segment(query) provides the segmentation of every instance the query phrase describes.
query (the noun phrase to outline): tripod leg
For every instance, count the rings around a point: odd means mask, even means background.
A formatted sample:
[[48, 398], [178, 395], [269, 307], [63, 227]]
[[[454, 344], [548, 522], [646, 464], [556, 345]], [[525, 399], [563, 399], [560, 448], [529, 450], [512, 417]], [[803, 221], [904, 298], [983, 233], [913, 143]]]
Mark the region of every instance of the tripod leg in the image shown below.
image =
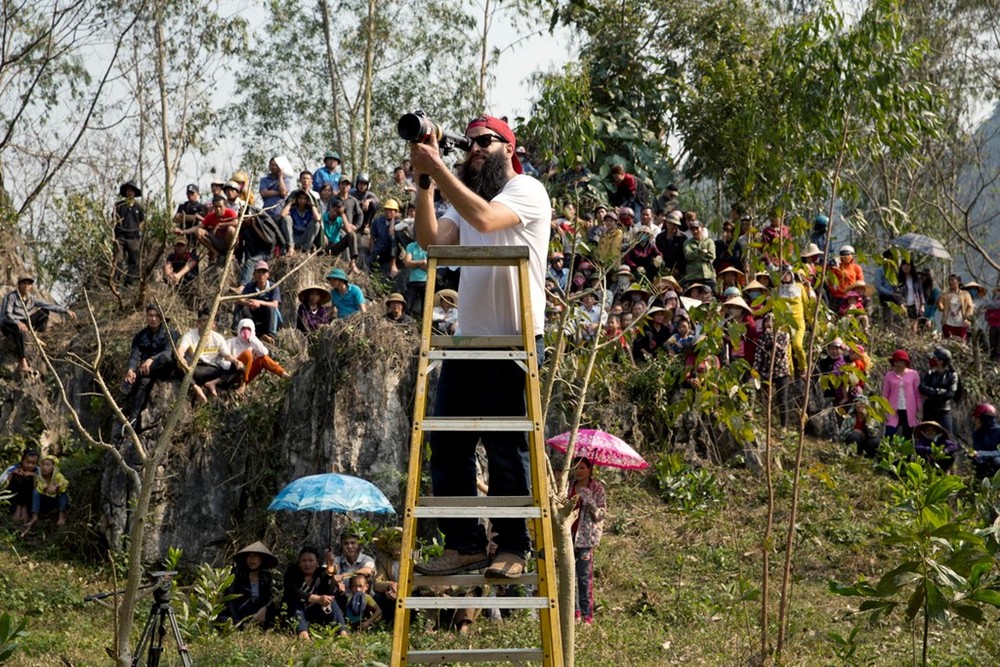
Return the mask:
[[167, 612], [168, 614], [173, 634], [177, 644], [179, 654], [181, 658], [182, 665], [185, 667], [192, 667], [192, 662], [186, 645], [183, 639], [176, 617], [172, 608], [168, 608]]
[[132, 667], [138, 667], [141, 663], [147, 642], [151, 643], [154, 630], [153, 622], [156, 613], [155, 608], [151, 610], [135, 648], [132, 657]]

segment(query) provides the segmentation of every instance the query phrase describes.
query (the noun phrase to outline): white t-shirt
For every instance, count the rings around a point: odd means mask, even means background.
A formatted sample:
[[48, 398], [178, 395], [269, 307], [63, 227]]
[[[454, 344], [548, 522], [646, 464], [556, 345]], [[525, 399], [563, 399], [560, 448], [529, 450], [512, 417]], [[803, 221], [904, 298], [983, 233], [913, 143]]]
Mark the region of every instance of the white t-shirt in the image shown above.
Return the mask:
[[[454, 207], [449, 207], [442, 217], [452, 220], [458, 225], [460, 244], [464, 246], [527, 246], [529, 251], [530, 294], [535, 335], [543, 333], [545, 304], [544, 283], [547, 249], [551, 220], [551, 208], [548, 195], [543, 185], [534, 178], [526, 175], [516, 175], [491, 201], [503, 204], [518, 216], [520, 224], [492, 233], [483, 233], [475, 229], [458, 214]], [[459, 315], [457, 332], [462, 335], [511, 335], [520, 333], [516, 267], [481, 267], [465, 266], [462, 271], [459, 287]]]
[[[221, 356], [227, 350], [225, 338], [218, 332], [212, 331], [209, 336], [198, 360], [202, 363], [217, 366], [221, 368], [228, 368], [230, 364]], [[189, 358], [197, 347], [201, 335], [197, 329], [193, 329], [184, 334], [177, 345], [178, 351], [184, 351], [185, 357]]]

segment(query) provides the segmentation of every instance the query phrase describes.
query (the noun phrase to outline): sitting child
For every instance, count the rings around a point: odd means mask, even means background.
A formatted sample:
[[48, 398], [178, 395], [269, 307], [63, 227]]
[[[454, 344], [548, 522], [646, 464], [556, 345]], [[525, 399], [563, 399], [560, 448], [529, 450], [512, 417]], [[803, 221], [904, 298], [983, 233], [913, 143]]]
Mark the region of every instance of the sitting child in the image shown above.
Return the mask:
[[973, 426], [972, 438], [974, 451], [971, 455], [977, 478], [984, 478], [991, 477], [1000, 470], [1000, 430], [1000, 426], [997, 422], [997, 410], [992, 404], [984, 403], [976, 406], [972, 414]]
[[876, 455], [881, 438], [878, 424], [874, 422], [868, 412], [868, 400], [864, 397], [859, 397], [854, 404], [854, 413], [855, 419], [852, 425], [844, 431], [844, 442], [848, 444], [856, 444], [857, 455], [872, 458]]
[[345, 617], [352, 630], [365, 632], [374, 624], [381, 619], [382, 613], [380, 608], [373, 597], [368, 593], [368, 576], [364, 574], [354, 574], [350, 580], [350, 591], [351, 595], [345, 608]]
[[36, 477], [35, 486], [32, 498], [32, 515], [22, 534], [27, 534], [36, 523], [41, 512], [50, 512], [58, 509], [57, 526], [65, 526], [66, 518], [65, 514], [68, 507], [68, 496], [66, 492], [69, 482], [58, 469], [58, 458], [52, 455], [42, 457], [39, 473]]
[[948, 472], [954, 462], [954, 454], [959, 450], [959, 446], [951, 437], [945, 428], [936, 422], [926, 421], [919, 424], [914, 428], [913, 437], [915, 452], [930, 463], [937, 466], [944, 472]]
[[690, 320], [684, 317], [675, 318], [674, 333], [667, 341], [666, 346], [669, 352], [676, 355], [689, 353], [694, 344], [695, 340]]
[[13, 495], [11, 502], [13, 510], [13, 517], [16, 522], [27, 522], [30, 517], [29, 510], [32, 504], [32, 499], [36, 478], [40, 471], [38, 467], [38, 451], [29, 448], [24, 450], [20, 462], [9, 467], [0, 474], [0, 489], [7, 488]]

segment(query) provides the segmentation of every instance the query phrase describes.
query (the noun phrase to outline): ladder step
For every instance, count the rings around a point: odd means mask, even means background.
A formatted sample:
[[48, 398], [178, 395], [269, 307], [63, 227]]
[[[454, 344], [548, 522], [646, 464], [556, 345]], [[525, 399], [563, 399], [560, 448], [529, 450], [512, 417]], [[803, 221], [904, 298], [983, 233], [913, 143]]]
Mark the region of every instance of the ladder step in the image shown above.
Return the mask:
[[466, 431], [517, 432], [533, 432], [535, 424], [525, 417], [509, 416], [496, 416], [494, 417], [427, 417], [414, 423], [414, 430], [435, 431]]
[[483, 496], [437, 497], [429, 496], [420, 498], [417, 506], [412, 509], [412, 516], [418, 518], [538, 518], [542, 516], [541, 508], [534, 506], [534, 499], [529, 496]]
[[433, 350], [428, 352], [428, 359], [433, 360], [476, 360], [480, 361], [491, 360], [527, 360], [528, 356], [528, 352], [517, 350]]
[[526, 573], [515, 580], [503, 578], [489, 577], [479, 574], [437, 575], [426, 575], [414, 574], [412, 581], [413, 587], [458, 586], [503, 585], [517, 584], [515, 585], [538, 586], [538, 573]]
[[461, 336], [431, 335], [430, 346], [434, 348], [507, 348], [511, 347], [523, 349], [524, 341], [522, 336], [514, 335], [474, 336]]
[[[463, 596], [417, 597], [410, 596], [402, 600], [406, 609], [482, 609], [489, 608], [512, 609], [545, 609], [555, 605], [555, 601], [544, 597], [467, 597]], [[517, 580], [509, 580], [513, 583]]]
[[467, 265], [466, 261], [499, 260], [515, 260], [510, 263], [515, 266], [520, 258], [530, 258], [529, 248], [525, 246], [470, 246], [448, 245], [430, 245], [427, 249], [428, 258], [433, 258], [441, 260], [448, 260], [449, 265]]
[[516, 648], [514, 649], [474, 649], [409, 651], [405, 659], [405, 663], [422, 664], [443, 664], [459, 662], [473, 663], [480, 662], [501, 662], [542, 661], [544, 657], [543, 649], [537, 648]]

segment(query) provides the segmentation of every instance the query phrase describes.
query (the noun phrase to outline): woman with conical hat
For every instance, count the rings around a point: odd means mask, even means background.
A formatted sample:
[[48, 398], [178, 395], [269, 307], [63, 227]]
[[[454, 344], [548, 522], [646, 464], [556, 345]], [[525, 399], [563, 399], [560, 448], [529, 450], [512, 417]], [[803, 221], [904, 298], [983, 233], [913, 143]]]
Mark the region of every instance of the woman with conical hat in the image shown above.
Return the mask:
[[273, 621], [276, 609], [273, 603], [274, 579], [271, 570], [278, 565], [278, 560], [261, 541], [257, 541], [236, 553], [234, 557], [233, 582], [226, 590], [226, 596], [235, 596], [226, 603], [225, 610], [217, 617], [220, 622], [228, 620], [238, 627], [242, 627], [252, 624], [263, 628], [269, 626]]

